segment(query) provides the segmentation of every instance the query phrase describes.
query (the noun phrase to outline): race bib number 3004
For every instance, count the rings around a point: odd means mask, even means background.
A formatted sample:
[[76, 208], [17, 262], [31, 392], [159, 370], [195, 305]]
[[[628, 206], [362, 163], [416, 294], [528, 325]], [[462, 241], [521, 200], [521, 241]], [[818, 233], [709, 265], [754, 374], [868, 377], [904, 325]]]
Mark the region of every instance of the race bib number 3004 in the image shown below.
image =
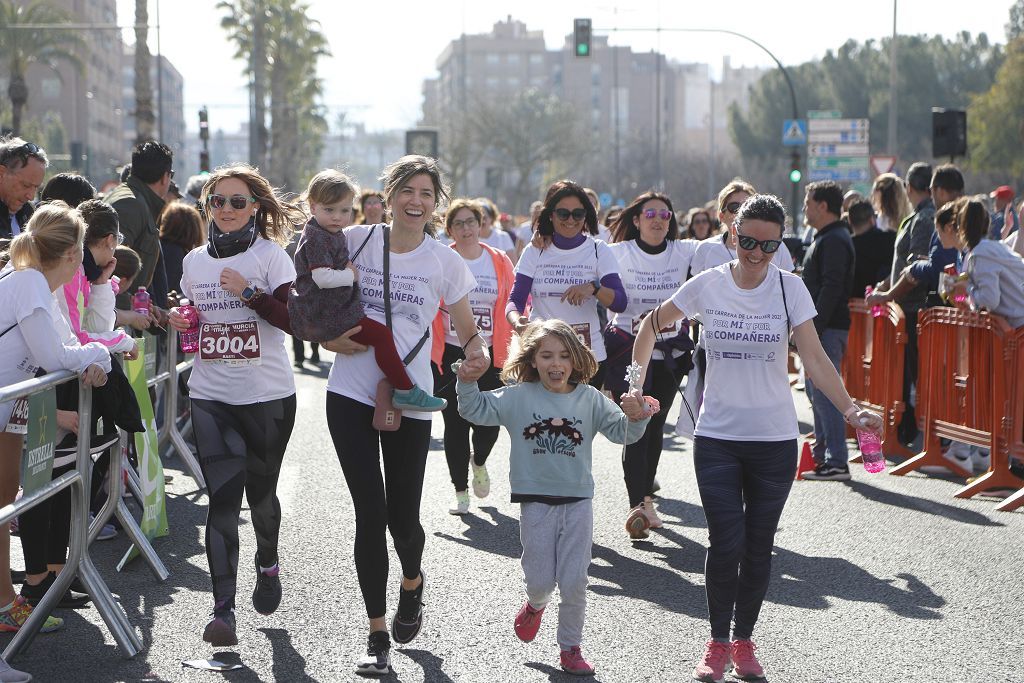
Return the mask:
[[231, 323], [203, 323], [200, 328], [200, 341], [199, 356], [202, 361], [223, 363], [233, 365], [259, 365], [261, 360], [259, 329], [256, 320]]

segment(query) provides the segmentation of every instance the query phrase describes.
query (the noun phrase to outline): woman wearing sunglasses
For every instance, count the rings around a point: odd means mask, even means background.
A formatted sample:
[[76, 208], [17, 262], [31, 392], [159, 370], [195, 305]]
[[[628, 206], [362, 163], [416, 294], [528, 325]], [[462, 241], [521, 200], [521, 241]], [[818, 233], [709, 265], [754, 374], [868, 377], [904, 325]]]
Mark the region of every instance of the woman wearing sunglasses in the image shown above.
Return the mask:
[[[722, 232], [720, 237], [709, 237], [699, 245], [691, 263], [691, 277], [737, 258], [735, 239], [728, 228], [735, 218], [738, 210], [745, 201], [756, 193], [755, 187], [740, 179], [735, 179], [725, 186], [718, 195], [719, 216]], [[784, 243], [771, 256], [772, 261], [778, 268], [792, 273], [795, 264], [790, 253]]]
[[[282, 512], [275, 492], [283, 457], [294, 423], [296, 404], [294, 378], [285, 348], [285, 333], [288, 329], [287, 291], [295, 276], [294, 265], [285, 251], [294, 224], [304, 220], [302, 212], [278, 199], [268, 181], [246, 164], [218, 168], [205, 183], [200, 198], [210, 220], [207, 232], [208, 243], [189, 252], [182, 262], [181, 293], [195, 304], [200, 317], [200, 345], [189, 381], [192, 422], [209, 501], [205, 539], [214, 597], [213, 617], [204, 630], [203, 639], [216, 647], [236, 644], [235, 605], [239, 544], [238, 525], [243, 490], [247, 498], [256, 539], [254, 607], [261, 615], [275, 612], [282, 594], [278, 563], [278, 539]], [[188, 328], [188, 323], [175, 309], [169, 321], [179, 332]]]
[[[629, 392], [625, 371], [631, 359], [632, 344], [642, 322], [655, 303], [665, 300], [685, 282], [691, 259], [699, 241], [678, 239], [679, 229], [670, 198], [650, 190], [634, 199], [611, 224], [612, 250], [617, 260], [627, 298], [625, 310], [614, 314], [604, 335], [609, 358], [605, 386], [615, 397]], [[626, 519], [626, 529], [633, 539], [647, 538], [647, 528], [663, 526], [652, 502], [655, 477], [663, 446], [663, 427], [682, 379], [690, 370], [693, 345], [687, 334], [686, 326], [677, 321], [660, 329], [644, 393], [658, 399], [661, 409], [652, 418], [640, 440], [626, 447], [623, 467], [630, 509]]]
[[[597, 216], [594, 206], [580, 185], [570, 180], [562, 180], [554, 183], [549, 189], [533, 230], [541, 236], [525, 248], [516, 267], [516, 276], [506, 313], [508, 320], [517, 333], [521, 332], [531, 319], [559, 319], [569, 324], [592, 351], [599, 362], [599, 371], [589, 382], [599, 389], [604, 382], [606, 354], [597, 307], [598, 302], [615, 313], [625, 310], [627, 298], [618, 273], [618, 264], [608, 245], [594, 238], [598, 231]], [[532, 294], [532, 312], [527, 314], [526, 303]], [[546, 246], [538, 247], [537, 242], [543, 242]]]
[[709, 538], [705, 575], [712, 636], [692, 677], [700, 681], [722, 681], [731, 660], [738, 678], [753, 680], [764, 677], [751, 637], [769, 583], [774, 536], [796, 472], [798, 425], [787, 373], [788, 340], [792, 333], [811, 379], [853, 426], [878, 432], [883, 425], [881, 416], [856, 406], [822, 348], [814, 325], [815, 307], [803, 280], [774, 266], [770, 257], [780, 247], [786, 213], [779, 199], [768, 195], [753, 195], [742, 204], [728, 230], [738, 246], [737, 259], [693, 277], [643, 321], [634, 348], [634, 360], [644, 366], [643, 379], [656, 339], [656, 330], [687, 316], [704, 324], [708, 363], [704, 400], [696, 423], [694, 451], [695, 474], [708, 526]]

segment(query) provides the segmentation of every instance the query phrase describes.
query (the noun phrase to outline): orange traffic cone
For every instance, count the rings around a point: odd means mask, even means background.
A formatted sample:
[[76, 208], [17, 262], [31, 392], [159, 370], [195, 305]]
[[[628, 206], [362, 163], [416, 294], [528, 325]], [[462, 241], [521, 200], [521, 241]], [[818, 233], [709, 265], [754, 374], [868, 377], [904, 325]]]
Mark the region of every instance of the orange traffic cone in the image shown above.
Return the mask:
[[804, 472], [810, 471], [814, 470], [816, 465], [812, 453], [811, 446], [809, 441], [805, 441], [802, 448], [795, 478], [797, 480], [801, 480]]

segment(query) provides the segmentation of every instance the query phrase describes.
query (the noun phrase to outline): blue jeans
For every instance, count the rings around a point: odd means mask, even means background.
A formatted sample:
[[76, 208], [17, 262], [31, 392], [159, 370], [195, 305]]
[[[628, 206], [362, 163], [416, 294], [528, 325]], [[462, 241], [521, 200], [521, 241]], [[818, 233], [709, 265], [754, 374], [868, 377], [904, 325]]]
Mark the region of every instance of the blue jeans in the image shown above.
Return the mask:
[[[846, 423], [842, 414], [824, 394], [817, 391], [809, 377], [805, 381], [806, 392], [812, 404], [814, 423], [815, 443], [813, 449], [814, 458], [831, 466], [840, 467], [847, 466], [848, 457], [846, 438]], [[821, 345], [838, 373], [847, 346], [848, 330], [827, 328], [821, 335]]]

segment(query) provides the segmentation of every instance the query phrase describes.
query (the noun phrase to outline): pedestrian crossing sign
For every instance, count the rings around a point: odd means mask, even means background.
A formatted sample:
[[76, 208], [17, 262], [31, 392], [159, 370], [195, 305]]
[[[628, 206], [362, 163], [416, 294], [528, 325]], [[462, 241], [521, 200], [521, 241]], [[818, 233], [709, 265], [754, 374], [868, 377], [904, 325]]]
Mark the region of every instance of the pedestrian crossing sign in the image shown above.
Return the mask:
[[805, 119], [785, 119], [783, 124], [782, 135], [782, 144], [785, 146], [802, 146], [807, 144], [807, 123]]

